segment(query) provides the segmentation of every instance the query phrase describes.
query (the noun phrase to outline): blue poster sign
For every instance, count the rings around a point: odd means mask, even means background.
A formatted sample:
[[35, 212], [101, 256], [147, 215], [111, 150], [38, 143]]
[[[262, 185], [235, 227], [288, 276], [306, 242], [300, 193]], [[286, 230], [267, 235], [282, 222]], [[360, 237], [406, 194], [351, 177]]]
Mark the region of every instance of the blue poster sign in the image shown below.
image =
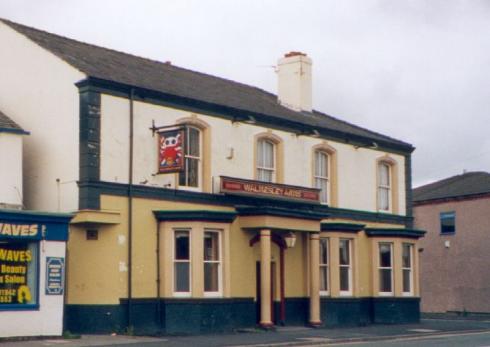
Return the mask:
[[46, 282], [45, 295], [62, 295], [64, 290], [64, 282], [65, 262], [63, 257], [46, 257]]

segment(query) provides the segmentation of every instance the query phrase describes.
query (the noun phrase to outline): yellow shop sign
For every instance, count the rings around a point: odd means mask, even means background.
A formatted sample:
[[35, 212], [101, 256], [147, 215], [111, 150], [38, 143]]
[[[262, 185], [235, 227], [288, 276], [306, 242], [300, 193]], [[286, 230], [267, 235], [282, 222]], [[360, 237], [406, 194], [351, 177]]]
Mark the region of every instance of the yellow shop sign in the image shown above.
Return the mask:
[[18, 224], [4, 223], [0, 223], [0, 236], [4, 236], [25, 237], [34, 237], [38, 235], [39, 229], [39, 224]]

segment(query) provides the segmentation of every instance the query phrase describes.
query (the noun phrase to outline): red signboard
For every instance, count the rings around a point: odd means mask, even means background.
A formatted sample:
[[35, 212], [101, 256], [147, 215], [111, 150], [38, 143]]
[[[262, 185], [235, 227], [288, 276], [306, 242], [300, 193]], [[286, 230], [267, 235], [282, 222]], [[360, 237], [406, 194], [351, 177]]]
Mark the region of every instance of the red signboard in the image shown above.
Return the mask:
[[184, 130], [180, 128], [180, 129], [167, 130], [158, 132], [158, 151], [159, 155], [158, 172], [163, 173], [179, 172], [184, 170], [184, 140], [185, 134]]
[[301, 200], [307, 202], [319, 202], [319, 189], [271, 183], [221, 176], [221, 192], [231, 194], [236, 194], [276, 198], [297, 200]]

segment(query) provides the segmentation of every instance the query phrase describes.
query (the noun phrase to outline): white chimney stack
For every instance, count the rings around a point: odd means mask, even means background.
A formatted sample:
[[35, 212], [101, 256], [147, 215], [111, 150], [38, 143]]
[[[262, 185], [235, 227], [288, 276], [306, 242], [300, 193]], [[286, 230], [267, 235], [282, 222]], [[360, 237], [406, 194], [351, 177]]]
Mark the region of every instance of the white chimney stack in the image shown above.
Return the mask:
[[303, 111], [312, 112], [312, 61], [306, 54], [299, 52], [291, 52], [286, 54], [283, 58], [279, 59], [277, 71], [278, 75], [278, 102], [282, 105], [296, 111]]

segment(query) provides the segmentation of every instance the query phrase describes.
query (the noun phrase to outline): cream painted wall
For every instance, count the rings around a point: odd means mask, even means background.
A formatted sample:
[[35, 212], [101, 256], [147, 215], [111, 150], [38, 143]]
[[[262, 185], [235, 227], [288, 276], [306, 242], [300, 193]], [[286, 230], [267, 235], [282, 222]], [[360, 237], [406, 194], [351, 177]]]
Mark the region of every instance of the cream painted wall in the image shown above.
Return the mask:
[[[84, 75], [60, 59], [4, 24], [0, 22], [0, 42], [6, 47], [0, 55], [0, 109], [31, 134], [24, 139], [24, 202], [27, 208], [58, 211], [58, 196], [63, 211], [69, 211], [78, 209], [78, 188], [76, 182], [78, 178], [79, 97], [77, 88], [74, 83], [84, 78]], [[61, 182], [58, 192], [57, 177]]]
[[25, 336], [60, 336], [62, 333], [63, 309], [63, 295], [45, 295], [46, 261], [46, 257], [65, 257], [65, 242], [46, 241], [39, 246], [40, 254], [39, 293], [39, 310], [34, 310], [2, 311], [0, 318], [0, 337]]
[[[299, 136], [283, 131], [273, 130], [272, 133], [280, 137], [284, 144], [284, 183], [303, 186], [312, 186], [312, 147], [325, 142], [337, 151], [338, 175], [338, 207], [360, 210], [376, 211], [376, 160], [388, 153], [371, 149], [357, 148], [350, 145], [303, 136]], [[220, 175], [252, 179], [254, 175], [253, 168], [253, 143], [255, 135], [266, 132], [267, 128], [241, 123], [234, 123], [219, 118], [203, 115], [193, 115], [206, 123], [212, 128], [211, 149], [211, 175], [216, 181]], [[135, 161], [134, 181], [136, 185], [147, 180], [147, 185], [160, 187], [165, 186], [174, 187], [175, 181], [174, 174], [154, 175], [157, 170], [157, 137], [152, 135], [150, 128], [154, 119], [156, 126], [174, 125], [177, 120], [191, 116], [191, 112], [135, 101], [134, 110]], [[128, 99], [102, 95], [101, 152], [101, 180], [126, 183], [128, 179], [129, 124], [129, 103]], [[398, 164], [399, 199], [398, 203], [400, 214], [405, 214], [404, 157], [400, 155], [389, 154]], [[227, 159], [231, 147], [234, 151], [233, 159]]]
[[0, 132], [0, 161], [2, 167], [7, 169], [0, 170], [0, 204], [15, 205], [21, 207], [23, 202], [22, 199], [23, 190], [22, 183], [22, 144], [23, 136], [18, 134], [4, 133]]

